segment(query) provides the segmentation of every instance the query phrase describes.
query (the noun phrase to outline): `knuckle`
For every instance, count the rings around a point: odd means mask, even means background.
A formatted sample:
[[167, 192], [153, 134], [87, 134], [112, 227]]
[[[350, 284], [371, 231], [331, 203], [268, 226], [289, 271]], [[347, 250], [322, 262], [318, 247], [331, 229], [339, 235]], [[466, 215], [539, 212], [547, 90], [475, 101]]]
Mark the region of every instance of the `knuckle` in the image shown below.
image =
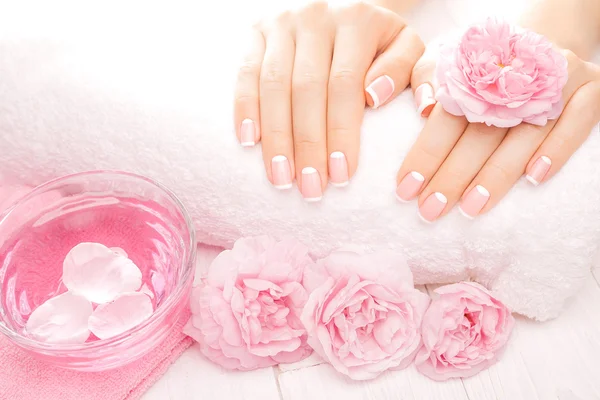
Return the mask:
[[[489, 162], [485, 167], [485, 173], [486, 181], [493, 182], [496, 187], [499, 184], [505, 184], [512, 181], [516, 181], [520, 176], [524, 174], [526, 165], [523, 165], [521, 169], [515, 168], [510, 168], [503, 164], [496, 162]], [[485, 187], [489, 186], [483, 185]]]
[[235, 103], [238, 107], [241, 106], [245, 106], [258, 103], [258, 98], [259, 97], [254, 94], [247, 93], [243, 92], [240, 92], [235, 94], [235, 98], [234, 99]]
[[284, 72], [282, 68], [274, 65], [267, 65], [263, 70], [261, 77], [261, 88], [268, 91], [274, 91], [281, 92], [289, 90], [289, 76]]
[[323, 75], [311, 72], [305, 72], [294, 76], [292, 83], [292, 90], [296, 92], [310, 92], [321, 91], [327, 87], [328, 77]]
[[240, 65], [238, 73], [238, 78], [243, 79], [254, 77], [258, 77], [260, 73], [260, 64], [249, 60], [246, 60]]
[[356, 23], [356, 21], [359, 21], [366, 17], [370, 16], [374, 9], [373, 5], [370, 4], [364, 1], [358, 1], [351, 4], [345, 6], [339, 9], [339, 17], [342, 22], [352, 23]]
[[281, 13], [275, 17], [274, 21], [276, 25], [281, 26], [289, 26], [292, 21], [294, 17], [294, 15], [292, 11], [288, 10]]
[[329, 80], [329, 90], [334, 93], [341, 93], [354, 92], [357, 86], [361, 86], [361, 81], [359, 78], [357, 73], [352, 69], [344, 69], [339, 69], [331, 73]]
[[329, 6], [327, 2], [323, 1], [317, 1], [305, 6], [298, 12], [298, 16], [300, 20], [305, 21], [312, 21], [327, 14], [329, 10]]
[[291, 135], [289, 131], [277, 126], [274, 126], [264, 130], [263, 135], [266, 141], [273, 143], [274, 142], [283, 142], [289, 139]]

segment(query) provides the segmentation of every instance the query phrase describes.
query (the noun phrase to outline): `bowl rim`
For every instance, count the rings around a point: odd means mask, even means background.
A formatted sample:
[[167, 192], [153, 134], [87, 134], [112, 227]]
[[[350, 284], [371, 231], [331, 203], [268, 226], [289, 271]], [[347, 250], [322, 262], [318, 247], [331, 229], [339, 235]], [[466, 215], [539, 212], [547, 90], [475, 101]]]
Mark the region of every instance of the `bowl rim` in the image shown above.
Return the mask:
[[184, 273], [171, 294], [153, 313], [151, 317], [133, 328], [113, 337], [80, 344], [57, 344], [44, 342], [33, 339], [8, 328], [5, 324], [0, 323], [0, 332], [22, 347], [35, 351], [43, 351], [47, 353], [70, 351], [90, 351], [105, 348], [106, 346], [119, 345], [141, 332], [150, 328], [167, 313], [178, 305], [182, 297], [191, 286], [196, 265], [195, 261], [197, 248], [195, 227], [189, 214], [184, 204], [168, 187], [156, 180], [136, 173], [117, 170], [102, 169], [79, 172], [62, 176], [48, 181], [35, 187], [28, 193], [16, 201], [0, 214], [0, 226], [4, 223], [5, 219], [21, 205], [49, 187], [62, 181], [79, 177], [108, 174], [131, 178], [144, 181], [158, 188], [171, 199], [183, 217], [189, 234], [188, 241], [189, 251], [183, 262]]

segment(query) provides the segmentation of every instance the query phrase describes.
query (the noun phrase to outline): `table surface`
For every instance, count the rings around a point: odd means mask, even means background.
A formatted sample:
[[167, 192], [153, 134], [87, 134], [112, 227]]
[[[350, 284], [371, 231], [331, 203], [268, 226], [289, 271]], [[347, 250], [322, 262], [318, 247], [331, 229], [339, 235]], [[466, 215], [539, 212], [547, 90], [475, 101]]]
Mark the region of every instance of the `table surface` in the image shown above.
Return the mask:
[[[578, 296], [570, 302], [562, 316], [555, 320], [541, 323], [519, 318], [507, 349], [498, 363], [473, 378], [437, 383], [419, 375], [413, 367], [400, 371], [387, 372], [377, 379], [367, 382], [354, 382], [342, 376], [314, 355], [298, 363], [248, 372], [233, 372], [224, 370], [206, 360], [195, 346], [187, 350], [146, 394], [142, 400], [328, 400], [336, 399], [355, 400], [524, 400], [600, 400], [600, 268], [596, 268]], [[218, 252], [213, 249], [202, 249], [199, 253], [199, 268], [204, 268]]]

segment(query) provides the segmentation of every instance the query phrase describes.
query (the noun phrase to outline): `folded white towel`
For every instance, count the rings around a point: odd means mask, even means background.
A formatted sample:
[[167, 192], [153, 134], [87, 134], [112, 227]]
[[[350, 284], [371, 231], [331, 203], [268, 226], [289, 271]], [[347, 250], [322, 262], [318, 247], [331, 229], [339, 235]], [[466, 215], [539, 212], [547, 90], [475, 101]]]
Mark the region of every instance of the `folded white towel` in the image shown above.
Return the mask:
[[[283, 193], [271, 187], [265, 176], [259, 148], [242, 149], [235, 140], [231, 118], [231, 92], [237, 60], [236, 21], [217, 19], [214, 14], [192, 15], [174, 6], [164, 10], [147, 6], [143, 15], [121, 8], [117, 20], [105, 23], [111, 13], [104, 8], [92, 11], [90, 20], [67, 18], [82, 10], [70, 9], [69, 15], [39, 9], [40, 19], [26, 20], [33, 14], [4, 13], [0, 18], [0, 183], [13, 180], [33, 184], [72, 172], [94, 169], [121, 169], [144, 174], [163, 182], [183, 199], [197, 224], [199, 240], [210, 245], [230, 246], [238, 237], [262, 234], [296, 236], [320, 256], [339, 246], [360, 246], [369, 250], [396, 249], [406, 253], [418, 283], [438, 283], [473, 279], [491, 288], [515, 311], [541, 320], [556, 316], [567, 298], [581, 287], [600, 244], [600, 135], [596, 131], [555, 179], [537, 188], [522, 180], [493, 211], [471, 222], [455, 211], [435, 224], [425, 225], [417, 217], [415, 204], [399, 204], [394, 197], [396, 171], [423, 124], [416, 114], [410, 92], [406, 92], [389, 106], [365, 113], [359, 169], [348, 188], [328, 188], [321, 203], [306, 204], [295, 189]], [[206, 40], [215, 34], [216, 24], [230, 32], [218, 41]]]

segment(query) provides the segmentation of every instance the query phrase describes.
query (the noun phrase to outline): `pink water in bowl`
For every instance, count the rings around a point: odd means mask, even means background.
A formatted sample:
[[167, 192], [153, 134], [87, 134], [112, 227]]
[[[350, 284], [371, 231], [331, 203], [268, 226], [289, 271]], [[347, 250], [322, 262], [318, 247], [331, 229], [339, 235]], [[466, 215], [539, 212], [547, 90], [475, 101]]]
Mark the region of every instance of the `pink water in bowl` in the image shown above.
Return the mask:
[[[86, 176], [85, 184], [75, 191], [71, 185], [44, 191], [36, 204], [30, 204], [21, 209], [17, 206], [0, 226], [0, 295], [0, 328], [7, 328], [18, 343], [24, 339], [28, 350], [36, 351], [36, 344], [28, 342], [29, 337], [25, 327], [30, 313], [49, 299], [67, 291], [61, 279], [64, 259], [72, 248], [82, 242], [92, 242], [123, 249], [142, 272], [142, 290], [152, 298], [155, 313], [140, 330], [113, 341], [109, 339], [101, 340], [92, 335], [79, 349], [71, 348], [61, 352], [61, 346], [42, 346], [42, 354], [52, 356], [55, 349], [58, 356], [55, 363], [70, 368], [88, 370], [101, 370], [121, 365], [138, 358], [159, 342], [174, 323], [184, 307], [185, 299], [193, 278], [193, 236], [185, 213], [180, 213], [179, 206], [151, 182], [137, 182], [137, 176], [118, 176], [128, 183], [121, 189], [113, 180], [108, 187]], [[140, 188], [139, 194], [126, 193]]]

